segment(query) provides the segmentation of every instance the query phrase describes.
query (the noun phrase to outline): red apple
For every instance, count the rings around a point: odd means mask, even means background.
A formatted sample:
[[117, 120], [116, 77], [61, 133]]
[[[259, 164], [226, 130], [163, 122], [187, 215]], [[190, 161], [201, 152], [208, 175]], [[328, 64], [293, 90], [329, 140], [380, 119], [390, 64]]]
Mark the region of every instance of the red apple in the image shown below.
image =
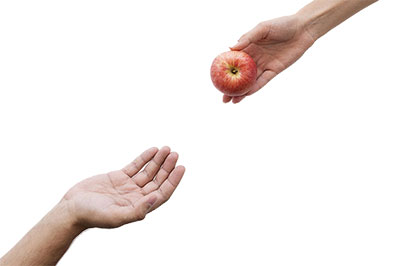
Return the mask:
[[254, 61], [247, 53], [240, 51], [229, 51], [221, 54], [215, 58], [212, 64], [211, 69], [211, 78], [213, 83], [216, 88], [226, 95], [231, 96], [240, 96], [246, 94], [250, 89], [251, 85], [255, 82], [257, 73], [257, 69], [256, 65]]

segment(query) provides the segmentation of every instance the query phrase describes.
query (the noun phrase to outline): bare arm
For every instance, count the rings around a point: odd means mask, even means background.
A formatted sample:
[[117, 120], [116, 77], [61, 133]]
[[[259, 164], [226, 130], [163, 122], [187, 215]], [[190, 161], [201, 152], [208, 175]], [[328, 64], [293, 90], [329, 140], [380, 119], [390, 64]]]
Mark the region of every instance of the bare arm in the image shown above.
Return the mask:
[[378, 0], [315, 0], [308, 5], [301, 9], [297, 14], [301, 19], [315, 40], [319, 38], [332, 29], [347, 19], [368, 6], [377, 1]]
[[67, 204], [64, 202], [60, 202], [57, 206], [52, 209], [45, 217], [26, 234], [24, 238], [15, 245], [13, 249], [8, 252], [0, 261], [0, 266], [13, 265], [30, 265], [34, 266], [45, 265], [55, 265], [67, 250], [74, 239], [76, 237], [82, 232], [84, 228], [78, 225], [76, 220], [69, 214]]
[[183, 166], [176, 166], [178, 154], [170, 151], [169, 147], [164, 147], [160, 149], [152, 148], [144, 152], [131, 163], [122, 169], [86, 179], [76, 185], [68, 191], [61, 201], [8, 252], [0, 261], [0, 266], [43, 266], [56, 265], [76, 237], [85, 229], [94, 227], [105, 228], [113, 228], [144, 219], [146, 214], [156, 209], [169, 199], [183, 177], [185, 169]]

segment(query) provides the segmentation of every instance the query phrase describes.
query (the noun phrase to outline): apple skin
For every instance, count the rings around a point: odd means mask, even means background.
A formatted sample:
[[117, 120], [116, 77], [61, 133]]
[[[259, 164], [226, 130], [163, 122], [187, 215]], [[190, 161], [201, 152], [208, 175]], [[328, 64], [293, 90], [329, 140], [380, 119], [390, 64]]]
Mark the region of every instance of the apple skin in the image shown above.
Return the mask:
[[216, 88], [226, 95], [231, 96], [242, 96], [248, 92], [256, 79], [257, 73], [257, 67], [254, 61], [247, 53], [240, 51], [228, 51], [217, 56], [214, 60], [211, 67], [211, 78], [213, 83]]

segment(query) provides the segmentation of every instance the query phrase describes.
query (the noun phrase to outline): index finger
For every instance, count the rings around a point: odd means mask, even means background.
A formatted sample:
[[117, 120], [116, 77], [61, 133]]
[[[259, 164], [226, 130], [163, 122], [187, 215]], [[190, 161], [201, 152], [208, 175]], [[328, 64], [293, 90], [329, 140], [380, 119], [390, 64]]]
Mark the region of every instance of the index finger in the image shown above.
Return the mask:
[[143, 168], [146, 163], [147, 163], [154, 157], [158, 150], [158, 148], [153, 147], [145, 151], [132, 162], [123, 168], [122, 171], [123, 172], [130, 177], [134, 176], [137, 173]]

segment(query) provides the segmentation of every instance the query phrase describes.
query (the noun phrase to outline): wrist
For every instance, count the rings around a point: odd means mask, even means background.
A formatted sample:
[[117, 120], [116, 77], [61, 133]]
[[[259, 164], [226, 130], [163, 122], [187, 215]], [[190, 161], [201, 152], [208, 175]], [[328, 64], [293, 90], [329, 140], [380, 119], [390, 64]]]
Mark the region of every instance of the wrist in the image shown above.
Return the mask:
[[327, 27], [329, 26], [323, 23], [323, 21], [325, 16], [326, 16], [329, 11], [328, 9], [323, 9], [315, 10], [306, 6], [298, 11], [294, 16], [296, 17], [304, 31], [308, 33], [315, 42], [317, 40], [328, 31]]
[[50, 225], [55, 227], [69, 235], [76, 237], [83, 231], [87, 229], [80, 225], [74, 213], [71, 209], [67, 201], [61, 200], [45, 217], [43, 220]]

